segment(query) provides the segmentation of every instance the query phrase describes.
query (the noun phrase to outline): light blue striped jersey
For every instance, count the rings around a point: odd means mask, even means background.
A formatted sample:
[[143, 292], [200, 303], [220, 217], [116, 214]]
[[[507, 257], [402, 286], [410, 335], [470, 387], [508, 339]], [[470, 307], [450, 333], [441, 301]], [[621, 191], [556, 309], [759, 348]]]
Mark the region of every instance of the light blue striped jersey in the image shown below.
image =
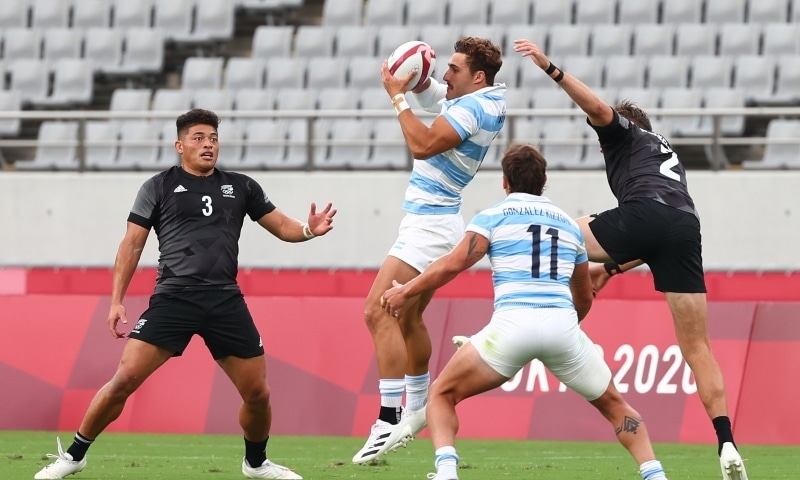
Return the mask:
[[577, 223], [547, 198], [523, 193], [511, 193], [506, 199], [476, 215], [467, 227], [467, 231], [476, 232], [489, 240], [488, 255], [492, 266], [495, 295], [495, 310], [523, 307], [551, 307], [574, 308], [569, 284], [575, 265], [588, 261], [584, 239]]
[[474, 177], [491, 143], [504, 125], [506, 109], [506, 85], [496, 84], [455, 99], [443, 101], [441, 114], [460, 135], [462, 141], [458, 146], [425, 160], [415, 160], [402, 208], [407, 212], [418, 214], [451, 214], [459, 212], [462, 200], [461, 194], [463, 189]]

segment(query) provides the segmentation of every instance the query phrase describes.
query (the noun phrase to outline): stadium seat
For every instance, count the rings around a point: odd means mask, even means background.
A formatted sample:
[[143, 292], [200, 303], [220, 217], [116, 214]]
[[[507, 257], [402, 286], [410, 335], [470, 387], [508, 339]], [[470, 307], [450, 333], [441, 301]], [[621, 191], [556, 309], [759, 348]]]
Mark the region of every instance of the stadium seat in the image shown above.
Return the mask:
[[295, 169], [303, 167], [305, 162], [297, 164], [290, 164], [286, 162], [285, 151], [285, 144], [287, 137], [287, 122], [281, 120], [263, 119], [249, 121], [245, 127], [245, 141], [240, 168], [255, 169], [282, 169], [286, 168]]
[[408, 149], [400, 126], [396, 119], [390, 118], [376, 118], [373, 123], [373, 137], [374, 143], [369, 160], [369, 165], [376, 168], [387, 168], [395, 170], [403, 170], [408, 169], [412, 160]]
[[14, 61], [8, 68], [10, 76], [10, 89], [19, 93], [24, 107], [42, 101], [47, 97], [49, 88], [49, 74], [47, 65], [44, 61], [35, 59], [22, 59]]
[[[117, 88], [112, 92], [109, 109], [110, 112], [140, 112], [149, 111], [152, 94], [152, 90], [145, 88]], [[117, 126], [122, 125], [133, 119], [125, 118], [111, 119]]]
[[[314, 146], [310, 150], [308, 146], [311, 136], [308, 122], [304, 119], [294, 119], [289, 121], [286, 128], [287, 134], [286, 140], [287, 144], [285, 157], [280, 165], [268, 165], [268, 168], [275, 168], [310, 169], [312, 160], [309, 156], [309, 152], [316, 157], [326, 155], [327, 146]], [[324, 135], [318, 135], [314, 134], [313, 138], [317, 140], [328, 140]]]
[[[660, 96], [662, 109], [674, 109], [701, 108], [703, 99], [701, 91], [696, 89], [680, 88], [667, 88], [662, 90]], [[699, 129], [701, 116], [697, 115], [663, 115], [656, 118], [659, 128], [659, 133], [668, 137], [675, 136], [683, 136], [693, 133]]]
[[605, 57], [605, 81], [604, 86], [608, 87], [617, 88], [633, 87], [640, 88], [645, 86], [645, 70], [646, 64], [644, 59], [637, 56], [614, 55]]
[[[382, 87], [368, 87], [360, 90], [358, 104], [360, 109], [365, 110], [381, 110], [390, 111], [391, 107], [391, 101], [386, 92]], [[408, 96], [409, 99], [414, 94]]]
[[173, 112], [166, 116], [160, 116], [152, 120], [158, 130], [165, 124], [174, 124], [175, 113], [179, 114], [188, 111], [191, 107], [191, 97], [188, 91], [180, 89], [176, 89], [160, 88], [155, 91], [152, 102], [151, 110], [155, 112]]
[[372, 130], [372, 119], [344, 118], [331, 123], [330, 138], [331, 143], [326, 156], [314, 154], [313, 166], [318, 169], [341, 169], [345, 167], [354, 168], [370, 168], [370, 148], [369, 144]]
[[447, 0], [449, 7], [449, 18], [448, 23], [452, 25], [461, 26], [468, 24], [486, 24], [488, 19], [488, 4], [487, 0]]
[[[746, 94], [742, 89], [718, 88], [708, 88], [703, 94], [703, 104], [704, 108], [712, 109], [725, 108], [742, 108], [746, 106]], [[720, 134], [727, 136], [743, 136], [745, 129], [745, 117], [742, 115], [726, 115], [721, 117], [720, 126]], [[696, 135], [712, 135], [714, 118], [707, 115], [701, 118], [700, 124], [696, 130]]]
[[[789, 9], [788, 0], [749, 0], [748, 5], [748, 22], [755, 24], [763, 23], [785, 23], [788, 18], [788, 13]], [[793, 6], [793, 10], [797, 11], [798, 7], [796, 3]]]
[[[0, 112], [18, 112], [22, 110], [22, 97], [19, 91], [13, 90], [0, 90]], [[6, 119], [0, 119], [0, 137], [13, 137], [19, 135], [21, 127], [21, 120], [18, 118], [10, 118]]]
[[658, 108], [659, 96], [659, 92], [657, 89], [649, 88], [621, 88], [617, 91], [615, 103], [616, 102], [627, 100], [631, 101], [637, 105], [646, 112], [651, 109]]
[[777, 23], [770, 23], [762, 25], [762, 37], [763, 41], [761, 54], [766, 55], [795, 55], [800, 53], [800, 29], [797, 24]]
[[705, 13], [705, 22], [712, 24], [741, 23], [745, 22], [745, 0], [727, 0], [723, 1], [705, 1], [706, 8]]
[[[506, 107], [508, 110], [517, 109], [528, 109], [532, 108], [531, 97], [531, 92], [525, 89], [509, 89], [506, 93]], [[548, 94], [552, 94], [552, 92], [547, 92]]]
[[3, 32], [3, 61], [7, 64], [16, 60], [27, 59], [38, 60], [41, 56], [41, 51], [42, 35], [41, 31], [37, 29], [21, 28], [6, 28]]
[[[240, 89], [234, 92], [234, 110], [240, 111], [250, 111], [254, 112], [271, 111], [275, 109], [275, 98], [272, 90], [264, 89]], [[251, 121], [257, 120], [253, 117], [245, 117], [239, 116], [236, 121], [245, 127]], [[262, 116], [257, 119], [263, 119]]]
[[362, 21], [362, 11], [365, 0], [337, 0], [335, 1], [328, 1], [324, 2], [322, 13], [322, 24], [334, 26], [349, 25], [361, 25]]
[[305, 73], [307, 62], [306, 58], [280, 57], [275, 57], [267, 59], [266, 72], [266, 87], [279, 89], [288, 88], [304, 88], [305, 82]]
[[111, 0], [77, 0], [72, 2], [72, 27], [80, 29], [95, 28], [108, 28], [111, 24]]
[[332, 27], [313, 25], [303, 25], [298, 27], [295, 37], [294, 44], [294, 55], [297, 57], [321, 57], [333, 55], [334, 33]]
[[368, 0], [365, 8], [364, 19], [364, 25], [378, 26], [393, 25], [402, 25], [404, 20], [403, 16], [404, 12], [405, 2], [401, 1]]
[[294, 32], [294, 28], [290, 26], [273, 26], [261, 25], [256, 28], [253, 36], [251, 50], [251, 56], [265, 60], [274, 57], [287, 57], [291, 56], [292, 48], [292, 40]]
[[[529, 59], [521, 59], [519, 66], [519, 81], [518, 88], [533, 89], [557, 90], [559, 88], [551, 78], [547, 75]], [[566, 65], [560, 61], [566, 70]], [[500, 73], [504, 72], [502, 67]]]
[[659, 0], [619, 0], [619, 16], [618, 20], [619, 24], [627, 25], [648, 24], [654, 24], [658, 22]]
[[520, 68], [523, 64], [527, 70], [535, 68], [528, 58], [524, 59], [518, 55], [513, 55], [511, 56], [503, 56], [502, 65], [498, 73], [495, 78], [495, 83], [502, 83], [511, 88], [516, 88], [520, 82]]
[[241, 169], [244, 147], [244, 130], [239, 124], [228, 119], [223, 118], [218, 127], [218, 135], [220, 147], [217, 166], [224, 170], [236, 170]]
[[563, 24], [572, 24], [572, 0], [533, 0], [533, 6], [532, 23], [539, 26]]
[[690, 61], [690, 87], [696, 89], [701, 89], [715, 87], [721, 87], [730, 88], [732, 81], [732, 63], [730, 57], [707, 55], [694, 56]]
[[[500, 48], [501, 52], [511, 51], [505, 46], [505, 30], [503, 26], [494, 24], [464, 24], [460, 34], [463, 36], [471, 36], [489, 39]], [[445, 61], [449, 59], [443, 57], [436, 60], [439, 61]]]
[[800, 101], [800, 57], [793, 55], [778, 56], [776, 61], [777, 69], [777, 77], [775, 85], [775, 90], [769, 99], [765, 99], [760, 103], [765, 103], [781, 105], [794, 104]]
[[497, 25], [527, 24], [531, 23], [532, 15], [532, 0], [490, 0], [490, 23]]
[[348, 68], [348, 85], [350, 88], [361, 89], [381, 86], [380, 71], [384, 58], [380, 57], [354, 57], [349, 59]]
[[759, 46], [761, 38], [761, 29], [758, 25], [739, 23], [741, 24], [725, 24], [720, 27], [719, 32], [719, 44], [718, 55], [757, 55], [759, 52]]
[[709, 55], [715, 55], [717, 30], [716, 26], [705, 24], [678, 24], [675, 36], [675, 54], [686, 56]]
[[445, 0], [407, 0], [407, 13], [406, 24], [415, 26], [430, 25], [441, 25], [445, 24], [445, 16], [446, 4]]
[[611, 24], [615, 23], [616, 6], [617, 0], [575, 0], [575, 24]]
[[233, 0], [197, 0], [195, 25], [192, 32], [191, 38], [192, 42], [199, 42], [203, 43], [228, 41], [234, 39], [236, 11]]
[[48, 64], [51, 69], [58, 60], [70, 58], [77, 59], [81, 57], [83, 38], [81, 32], [76, 29], [56, 27], [44, 30], [42, 46], [42, 57]]
[[153, 123], [147, 120], [137, 120], [125, 124], [119, 131], [120, 139], [118, 157], [112, 168], [117, 169], [161, 170], [166, 166], [160, 162], [159, 150], [160, 140], [160, 132]]
[[668, 24], [700, 23], [702, 18], [703, 1], [693, 0], [669, 0], [662, 3], [662, 16], [661, 23]]
[[179, 42], [185, 41], [191, 39], [192, 27], [192, 23], [194, 15], [194, 0], [172, 0], [168, 1], [160, 1], [154, 3], [154, 28], [160, 29], [163, 33], [165, 40]]
[[114, 0], [113, 11], [113, 27], [122, 29], [137, 28], [143, 28], [148, 29], [152, 26], [151, 21], [151, 16], [152, 6], [150, 0], [131, 1], [129, 0]]
[[54, 73], [52, 91], [50, 95], [45, 98], [30, 100], [34, 105], [67, 108], [72, 108], [91, 104], [93, 98], [94, 78], [93, 68], [90, 61], [72, 58], [65, 58], [56, 62], [53, 69]]
[[376, 38], [377, 42], [377, 56], [383, 59], [387, 58], [398, 46], [405, 42], [419, 39], [419, 27], [416, 25], [390, 25], [379, 28]]
[[[560, 90], [550, 90], [538, 89], [533, 92], [531, 100], [533, 108], [537, 111], [552, 109], [560, 109], [572, 111], [575, 104], [567, 94]], [[564, 117], [539, 115], [532, 118], [534, 124], [541, 125], [548, 122], [556, 120], [561, 121], [570, 121], [575, 119], [569, 116]]]
[[306, 75], [306, 88], [315, 89], [330, 87], [340, 88], [346, 86], [347, 72], [347, 66], [345, 58], [335, 57], [317, 57], [309, 59]]
[[177, 138], [176, 126], [174, 122], [164, 122], [159, 128], [159, 124], [154, 122], [153, 126], [159, 133], [160, 138], [158, 152], [157, 168], [165, 169], [169, 167], [180, 163], [180, 156], [176, 150], [174, 145]]
[[542, 122], [538, 119], [527, 120], [529, 119], [518, 118], [514, 120], [509, 126], [509, 133], [510, 137], [509, 141], [515, 143], [529, 143], [540, 148], [541, 138], [540, 126]]
[[590, 41], [592, 55], [606, 56], [613, 55], [628, 55], [631, 53], [632, 35], [632, 27], [627, 24], [600, 24], [592, 26]]
[[674, 37], [675, 31], [674, 26], [670, 25], [654, 24], [636, 24], [633, 28], [633, 54], [647, 57], [655, 55], [672, 55], [674, 50]]
[[783, 119], [772, 119], [768, 125], [766, 135], [766, 140], [777, 140], [783, 142], [798, 142], [796, 143], [768, 143], [765, 147], [763, 157], [759, 160], [746, 160], [742, 162], [743, 169], [773, 169], [800, 168], [800, 132], [800, 121]]
[[188, 57], [184, 63], [181, 75], [181, 87], [188, 90], [207, 89], [217, 89], [221, 88], [224, 65], [224, 59], [220, 57]]
[[688, 86], [688, 75], [689, 63], [686, 57], [681, 56], [663, 55], [655, 55], [647, 57], [647, 86], [650, 88], [684, 88]]
[[[30, 0], [31, 12], [31, 27], [40, 29], [55, 28], [66, 28], [69, 24], [69, 2], [64, 0]], [[3, 6], [5, 9], [5, 0]]]
[[763, 99], [767, 99], [771, 96], [774, 89], [776, 68], [775, 61], [775, 57], [768, 55], [744, 55], [734, 57], [734, 64], [733, 68], [734, 72], [732, 86], [746, 92], [746, 101], [751, 104], [757, 104]]
[[77, 170], [80, 165], [77, 157], [78, 133], [78, 122], [70, 121], [44, 120], [40, 125], [37, 136], [36, 152], [32, 161], [19, 161], [14, 163], [15, 170]]
[[249, 57], [229, 57], [226, 63], [223, 78], [223, 82], [224, 88], [234, 91], [242, 89], [260, 89], [264, 87], [265, 77], [265, 63], [261, 58]]
[[504, 52], [504, 61], [508, 58], [519, 58], [519, 54], [513, 52], [514, 40], [521, 39], [526, 39], [537, 45], [542, 49], [546, 49], [547, 33], [547, 26], [543, 25], [535, 25], [514, 23], [510, 24], [506, 27], [506, 44]]
[[113, 122], [97, 120], [90, 120], [85, 122], [84, 139], [84, 145], [85, 167], [94, 170], [101, 170], [114, 169], [116, 166], [116, 160], [118, 141], [118, 135], [116, 127]]
[[558, 24], [549, 26], [548, 32], [547, 55], [556, 58], [562, 58], [568, 55], [588, 55], [588, 43], [590, 27], [585, 25], [574, 25]]
[[[602, 87], [603, 77], [603, 59], [598, 57], [575, 55], [565, 57], [561, 63], [566, 71], [578, 78], [585, 84], [591, 88]], [[546, 74], [539, 69], [538, 74], [551, 82], [555, 84]]]
[[0, 10], [0, 28], [28, 28], [28, 0], [4, 0], [3, 6]]
[[224, 90], [212, 88], [203, 88], [192, 91], [192, 107], [205, 109], [217, 112], [228, 111], [233, 110], [233, 92], [230, 90]]
[[124, 36], [122, 60], [119, 67], [106, 69], [104, 73], [127, 75], [139, 75], [160, 73], [164, 65], [164, 54], [165, 46], [162, 32], [158, 29], [140, 28], [128, 28]]
[[605, 160], [602, 151], [598, 142], [593, 142], [584, 145], [584, 155], [581, 161], [579, 168], [585, 170], [605, 170]]
[[123, 37], [120, 29], [100, 27], [91, 27], [86, 30], [84, 37], [84, 58], [91, 61], [96, 72], [105, 73], [107, 72], [111, 73], [119, 69], [122, 61], [122, 47]]
[[543, 123], [540, 127], [542, 138], [541, 151], [548, 163], [548, 168], [555, 169], [574, 169], [581, 168], [582, 161], [584, 154], [584, 145], [576, 142], [585, 139], [585, 126], [575, 121], [565, 121], [553, 120]]
[[275, 110], [314, 110], [316, 107], [316, 92], [301, 88], [291, 87], [278, 89], [275, 98], [276, 101], [275, 106]]
[[335, 32], [335, 55], [344, 58], [350, 58], [360, 56], [374, 56], [376, 48], [376, 28], [372, 26], [362, 26], [344, 25], [337, 28]]
[[420, 30], [420, 39], [430, 45], [436, 53], [437, 57], [437, 61], [435, 67], [435, 72], [436, 78], [440, 78], [447, 68], [447, 63], [454, 52], [454, 44], [461, 36], [462, 27], [454, 25], [423, 25]]

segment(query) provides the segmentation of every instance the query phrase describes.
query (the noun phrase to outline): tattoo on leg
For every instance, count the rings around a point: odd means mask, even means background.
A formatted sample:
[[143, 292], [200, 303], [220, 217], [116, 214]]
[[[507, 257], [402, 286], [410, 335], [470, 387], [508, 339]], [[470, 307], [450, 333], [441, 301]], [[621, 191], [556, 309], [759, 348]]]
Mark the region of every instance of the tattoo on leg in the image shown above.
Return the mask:
[[636, 434], [643, 420], [641, 417], [636, 418], [627, 416], [625, 416], [622, 425], [616, 429], [615, 428], [615, 433], [618, 435], [623, 432], [631, 433]]

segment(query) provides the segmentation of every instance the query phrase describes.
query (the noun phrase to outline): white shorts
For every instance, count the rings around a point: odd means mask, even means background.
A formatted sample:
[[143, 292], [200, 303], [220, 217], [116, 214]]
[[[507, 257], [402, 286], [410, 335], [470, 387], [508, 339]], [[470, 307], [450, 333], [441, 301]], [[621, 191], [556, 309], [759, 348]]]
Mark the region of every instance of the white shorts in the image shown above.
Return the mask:
[[610, 369], [590, 339], [579, 327], [575, 310], [561, 308], [518, 308], [495, 312], [489, 324], [471, 337], [470, 341], [485, 362], [504, 377], [510, 378], [531, 361], [537, 358], [564, 384], [590, 401], [599, 398], [607, 389], [612, 376]]
[[422, 273], [433, 261], [450, 252], [463, 237], [465, 230], [465, 225], [461, 214], [433, 215], [422, 215], [407, 213], [401, 222], [397, 239], [391, 248], [388, 254], [401, 260]]

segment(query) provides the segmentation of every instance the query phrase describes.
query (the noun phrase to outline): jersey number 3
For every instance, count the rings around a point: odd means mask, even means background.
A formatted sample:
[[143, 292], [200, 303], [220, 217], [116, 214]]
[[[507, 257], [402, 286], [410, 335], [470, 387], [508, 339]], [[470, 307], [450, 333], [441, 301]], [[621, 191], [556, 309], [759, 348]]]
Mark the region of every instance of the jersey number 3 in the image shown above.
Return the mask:
[[[532, 233], [532, 261], [531, 274], [532, 278], [542, 278], [541, 265], [541, 253], [543, 240], [542, 237], [542, 225], [530, 225], [527, 231]], [[550, 237], [549, 276], [550, 279], [557, 280], [558, 276], [558, 247], [559, 231], [554, 228], [548, 228], [544, 233]]]
[[213, 211], [212, 202], [212, 197], [207, 195], [201, 198], [201, 200], [205, 203], [205, 207], [201, 210], [203, 214], [203, 215], [207, 216], [211, 215]]

